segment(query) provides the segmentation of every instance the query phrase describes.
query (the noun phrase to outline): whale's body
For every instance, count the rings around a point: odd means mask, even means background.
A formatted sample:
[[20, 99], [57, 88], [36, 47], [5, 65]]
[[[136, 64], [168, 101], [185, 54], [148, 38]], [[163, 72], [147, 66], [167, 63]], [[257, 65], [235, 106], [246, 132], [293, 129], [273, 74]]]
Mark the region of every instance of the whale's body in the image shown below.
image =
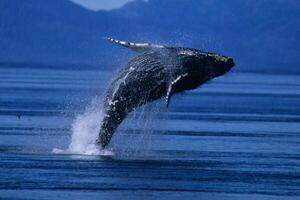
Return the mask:
[[111, 41], [141, 53], [137, 57], [133, 58], [119, 73], [112, 83], [108, 90], [104, 103], [104, 116], [99, 134], [98, 142], [103, 149], [108, 145], [115, 131], [128, 114], [136, 108], [149, 102], [165, 97], [167, 107], [172, 95], [183, 91], [193, 89], [210, 80], [215, 77], [222, 75], [229, 71], [234, 65], [233, 60], [228, 57], [200, 51], [195, 49], [176, 47], [166, 47], [159, 45], [152, 45], [148, 43], [138, 44], [126, 42], [110, 39]]

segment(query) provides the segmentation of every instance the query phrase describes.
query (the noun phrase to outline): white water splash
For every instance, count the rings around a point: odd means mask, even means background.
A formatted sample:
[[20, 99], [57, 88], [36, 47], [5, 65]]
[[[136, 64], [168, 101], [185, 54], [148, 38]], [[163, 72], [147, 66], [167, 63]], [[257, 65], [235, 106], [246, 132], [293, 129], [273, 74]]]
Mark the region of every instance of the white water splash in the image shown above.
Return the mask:
[[52, 153], [65, 154], [70, 154], [91, 155], [99, 155], [108, 156], [113, 155], [113, 152], [108, 150], [100, 150], [99, 146], [95, 143], [100, 129], [101, 122], [103, 118], [102, 106], [100, 102], [103, 102], [98, 98], [94, 98], [89, 106], [88, 105], [84, 113], [77, 116], [73, 122], [72, 127], [72, 132], [71, 141], [69, 147], [65, 150], [57, 149], [53, 149]]

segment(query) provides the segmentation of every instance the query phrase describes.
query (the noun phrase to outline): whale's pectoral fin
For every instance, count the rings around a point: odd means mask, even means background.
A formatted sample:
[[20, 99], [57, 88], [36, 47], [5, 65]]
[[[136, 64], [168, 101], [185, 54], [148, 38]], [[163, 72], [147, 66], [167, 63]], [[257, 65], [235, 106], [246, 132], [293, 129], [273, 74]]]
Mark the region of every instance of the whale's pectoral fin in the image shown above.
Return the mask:
[[178, 85], [183, 79], [185, 77], [189, 74], [187, 73], [184, 74], [179, 76], [173, 81], [171, 83], [168, 88], [166, 98], [166, 107], [168, 108], [171, 98], [172, 95], [174, 91], [175, 87], [176, 89], [176, 85]]
[[104, 39], [106, 39], [121, 46], [128, 48], [136, 52], [143, 53], [141, 52], [146, 52], [146, 51], [158, 49], [165, 48], [165, 46], [161, 45], [157, 45], [149, 43], [135, 43], [124, 41], [119, 40], [107, 37]]
[[170, 84], [170, 87], [169, 85], [166, 97], [166, 107], [168, 108], [170, 102], [172, 91], [172, 84]]

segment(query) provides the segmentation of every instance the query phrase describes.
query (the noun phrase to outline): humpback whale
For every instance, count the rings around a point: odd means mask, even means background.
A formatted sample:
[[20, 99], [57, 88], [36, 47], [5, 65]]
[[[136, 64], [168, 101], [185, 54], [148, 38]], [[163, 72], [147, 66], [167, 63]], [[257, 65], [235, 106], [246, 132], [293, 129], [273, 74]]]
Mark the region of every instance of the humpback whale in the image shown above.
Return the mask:
[[147, 43], [135, 43], [117, 40], [112, 38], [105, 38], [121, 46], [132, 50], [138, 53], [136, 57], [129, 61], [127, 65], [122, 69], [112, 82], [108, 90], [103, 104], [104, 115], [98, 137], [97, 142], [104, 149], [109, 143], [115, 131], [129, 113], [138, 107], [150, 102], [161, 98], [165, 98], [166, 108], [170, 103], [172, 95], [188, 90], [194, 89], [206, 82], [214, 78], [222, 75], [226, 73], [234, 66], [234, 62], [232, 58], [218, 54], [201, 51], [196, 49], [180, 47], [171, 47]]

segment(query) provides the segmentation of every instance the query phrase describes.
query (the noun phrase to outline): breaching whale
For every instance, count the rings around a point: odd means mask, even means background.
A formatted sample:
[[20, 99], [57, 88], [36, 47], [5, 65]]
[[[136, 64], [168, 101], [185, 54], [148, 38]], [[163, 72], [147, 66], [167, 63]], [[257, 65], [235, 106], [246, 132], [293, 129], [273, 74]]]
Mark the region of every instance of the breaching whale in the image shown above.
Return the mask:
[[136, 108], [150, 102], [164, 97], [168, 108], [172, 95], [187, 90], [195, 89], [202, 84], [214, 78], [222, 75], [226, 73], [234, 66], [234, 62], [232, 58], [213, 53], [204, 52], [196, 49], [179, 47], [169, 47], [161, 45], [156, 45], [148, 43], [134, 43], [108, 38], [111, 42], [115, 43], [139, 53], [136, 57], [129, 61], [126, 67], [122, 69], [112, 82], [107, 92], [104, 102], [104, 117], [102, 121], [97, 142], [104, 149], [109, 143], [115, 131], [128, 114]]

